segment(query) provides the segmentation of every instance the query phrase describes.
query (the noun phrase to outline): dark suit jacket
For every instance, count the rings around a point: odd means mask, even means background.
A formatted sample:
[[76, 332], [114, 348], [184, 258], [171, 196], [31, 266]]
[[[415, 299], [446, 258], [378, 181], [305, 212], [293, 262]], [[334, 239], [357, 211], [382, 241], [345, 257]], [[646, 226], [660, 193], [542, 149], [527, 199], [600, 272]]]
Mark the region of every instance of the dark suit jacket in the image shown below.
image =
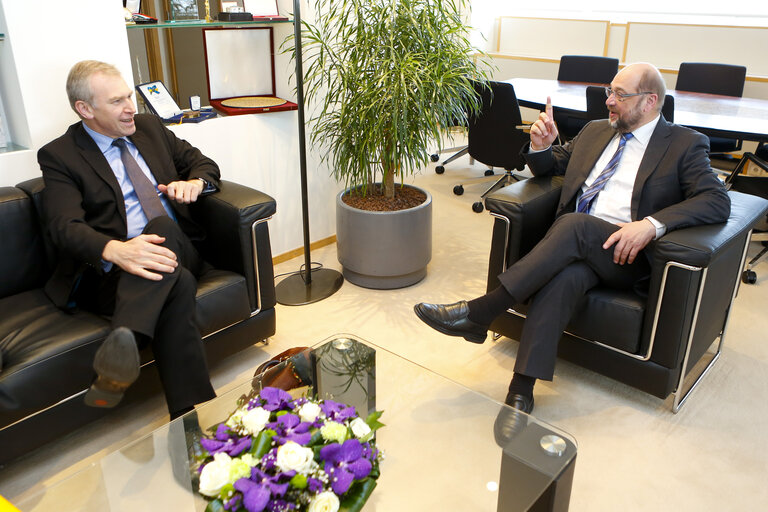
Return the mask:
[[[668, 123], [661, 117], [650, 139], [636, 176], [631, 203], [631, 214], [633, 222], [650, 216], [664, 224], [669, 231], [689, 226], [725, 222], [730, 214], [730, 201], [723, 185], [712, 170], [708, 156], [709, 144], [705, 136], [691, 129]], [[590, 172], [615, 133], [607, 120], [592, 121], [570, 142], [539, 153], [525, 154], [529, 166], [534, 175], [565, 175], [557, 215], [574, 211], [579, 192]]]
[[[43, 210], [48, 232], [58, 252], [57, 266], [45, 289], [49, 297], [58, 307], [66, 307], [75, 283], [87, 265], [101, 272], [101, 257], [105, 244], [113, 239], [126, 240], [127, 232], [125, 205], [122, 192], [111, 168], [94, 141], [82, 126], [82, 121], [70, 126], [65, 134], [41, 148], [38, 153], [38, 161], [41, 167], [45, 185], [43, 193]], [[218, 188], [220, 175], [218, 166], [198, 150], [166, 128], [155, 115], [135, 115], [136, 132], [130, 137], [160, 184], [167, 184], [174, 181], [201, 178]], [[188, 206], [171, 201], [181, 228], [193, 241], [204, 236], [203, 230], [192, 220]]]

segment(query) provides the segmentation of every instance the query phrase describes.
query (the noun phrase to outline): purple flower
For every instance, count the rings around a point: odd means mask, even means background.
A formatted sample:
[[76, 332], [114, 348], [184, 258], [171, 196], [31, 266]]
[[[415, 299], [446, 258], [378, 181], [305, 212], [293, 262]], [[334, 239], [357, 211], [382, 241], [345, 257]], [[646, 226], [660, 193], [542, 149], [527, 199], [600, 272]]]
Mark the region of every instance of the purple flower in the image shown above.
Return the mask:
[[331, 486], [335, 494], [340, 495], [347, 491], [355, 479], [362, 479], [368, 476], [372, 470], [372, 465], [370, 461], [362, 457], [363, 453], [363, 448], [360, 442], [355, 439], [351, 439], [344, 442], [343, 445], [336, 443], [331, 444], [321, 449], [320, 456], [325, 462], [325, 470], [331, 478]]
[[265, 508], [271, 495], [269, 488], [265, 486], [256, 483], [246, 478], [241, 478], [234, 483], [234, 488], [242, 493], [243, 497], [242, 502], [243, 507], [249, 512], [262, 512]]
[[294, 471], [290, 471], [274, 475], [270, 475], [262, 471], [255, 466], [252, 470], [251, 481], [268, 488], [272, 495], [279, 496], [283, 496], [288, 489], [289, 483], [278, 483], [282, 480], [290, 480], [297, 473]]
[[297, 509], [296, 504], [285, 501], [285, 500], [278, 499], [272, 501], [268, 504], [267, 509], [270, 512], [283, 512]]
[[[290, 402], [294, 399], [284, 390], [278, 388], [266, 387], [260, 391], [260, 397], [263, 401], [262, 408], [270, 412], [278, 410], [289, 410], [292, 408]], [[259, 404], [251, 401], [248, 408], [251, 409]]]
[[234, 457], [251, 448], [251, 436], [246, 436], [241, 438], [234, 434], [224, 423], [218, 425], [217, 430], [215, 435], [215, 439], [202, 438], [200, 441], [202, 446], [212, 455], [220, 452], [224, 452], [233, 457]]
[[323, 484], [321, 480], [314, 478], [310, 477], [307, 479], [308, 485], [308, 489], [313, 493], [319, 493], [323, 488]]
[[356, 416], [356, 412], [354, 407], [350, 406], [330, 400], [326, 400], [320, 405], [321, 409], [328, 419], [341, 423], [348, 419], [352, 418]]
[[276, 422], [267, 423], [267, 427], [277, 432], [273, 439], [281, 445], [288, 441], [293, 441], [303, 446], [307, 444], [311, 439], [312, 435], [309, 431], [311, 424], [307, 422], [302, 422], [297, 415], [288, 413], [278, 417]]
[[233, 512], [239, 509], [243, 498], [242, 494], [234, 494], [232, 498], [228, 500], [223, 504], [225, 509]]

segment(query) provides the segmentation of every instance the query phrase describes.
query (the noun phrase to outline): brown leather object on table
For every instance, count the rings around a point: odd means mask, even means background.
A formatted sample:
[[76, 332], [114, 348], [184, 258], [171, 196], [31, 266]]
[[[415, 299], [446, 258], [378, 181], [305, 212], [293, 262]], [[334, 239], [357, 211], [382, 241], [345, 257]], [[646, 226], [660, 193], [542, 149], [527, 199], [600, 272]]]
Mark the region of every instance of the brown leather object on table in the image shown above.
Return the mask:
[[253, 389], [260, 389], [264, 387], [275, 387], [286, 391], [311, 384], [310, 379], [304, 372], [297, 372], [296, 365], [298, 364], [303, 368], [309, 368], [309, 356], [311, 349], [308, 347], [295, 347], [287, 350], [260, 365], [255, 371], [252, 382]]

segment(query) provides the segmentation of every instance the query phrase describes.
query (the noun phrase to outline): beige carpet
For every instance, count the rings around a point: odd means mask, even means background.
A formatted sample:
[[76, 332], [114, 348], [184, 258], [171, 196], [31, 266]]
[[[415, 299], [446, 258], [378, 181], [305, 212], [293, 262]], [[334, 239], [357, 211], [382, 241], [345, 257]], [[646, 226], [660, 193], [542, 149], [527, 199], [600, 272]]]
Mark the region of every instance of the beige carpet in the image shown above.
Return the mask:
[[[570, 510], [579, 512], [626, 510], [669, 511], [768, 510], [768, 455], [765, 437], [768, 433], [768, 346], [765, 342], [768, 329], [768, 263], [756, 268], [760, 279], [756, 285], [743, 285], [735, 305], [722, 358], [679, 414], [671, 414], [671, 399], [661, 400], [565, 362], [559, 362], [554, 382], [537, 384], [535, 416], [572, 434], [579, 444]], [[346, 283], [333, 297], [312, 305], [297, 307], [277, 306], [277, 333], [267, 345], [253, 346], [213, 369], [213, 382], [219, 393], [248, 378], [258, 363], [290, 346], [311, 344], [341, 331], [356, 334], [501, 401], [512, 371], [518, 343], [505, 338], [478, 346], [435, 333], [416, 319], [411, 308], [418, 301], [450, 302], [484, 293], [492, 218], [486, 213], [474, 214], [469, 207], [484, 186], [467, 186], [464, 197], [453, 196], [452, 189], [462, 178], [482, 175], [483, 165], [470, 166], [467, 156], [449, 165], [445, 174], [437, 176], [430, 165], [414, 182], [432, 192], [434, 203], [433, 257], [426, 280], [405, 290], [371, 291]], [[142, 404], [130, 406], [0, 470], [0, 494], [12, 499], [31, 493], [57, 481], [137, 436], [143, 435], [167, 421], [164, 402], [158, 397]], [[312, 252], [313, 260], [338, 269], [334, 245]], [[302, 257], [279, 265], [276, 273], [297, 270]]]

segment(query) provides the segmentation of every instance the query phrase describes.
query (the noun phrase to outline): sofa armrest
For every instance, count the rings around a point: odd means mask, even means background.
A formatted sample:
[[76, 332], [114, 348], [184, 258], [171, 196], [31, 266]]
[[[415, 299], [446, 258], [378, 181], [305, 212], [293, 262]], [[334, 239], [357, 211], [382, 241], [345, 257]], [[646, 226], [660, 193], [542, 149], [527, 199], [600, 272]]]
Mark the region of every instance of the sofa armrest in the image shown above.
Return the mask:
[[267, 221], [276, 211], [276, 203], [273, 198], [257, 190], [232, 182], [222, 181], [218, 192], [204, 196], [196, 203], [193, 212], [196, 221], [203, 226], [207, 234], [206, 238], [200, 245], [202, 256], [215, 267], [241, 274], [246, 277], [252, 312], [275, 307], [274, 279], [271, 249]]
[[554, 221], [563, 180], [562, 176], [539, 176], [514, 183], [495, 192], [486, 198], [485, 205], [489, 212], [496, 218], [494, 223], [488, 273], [488, 291], [498, 286], [497, 276], [531, 250], [541, 239]]

